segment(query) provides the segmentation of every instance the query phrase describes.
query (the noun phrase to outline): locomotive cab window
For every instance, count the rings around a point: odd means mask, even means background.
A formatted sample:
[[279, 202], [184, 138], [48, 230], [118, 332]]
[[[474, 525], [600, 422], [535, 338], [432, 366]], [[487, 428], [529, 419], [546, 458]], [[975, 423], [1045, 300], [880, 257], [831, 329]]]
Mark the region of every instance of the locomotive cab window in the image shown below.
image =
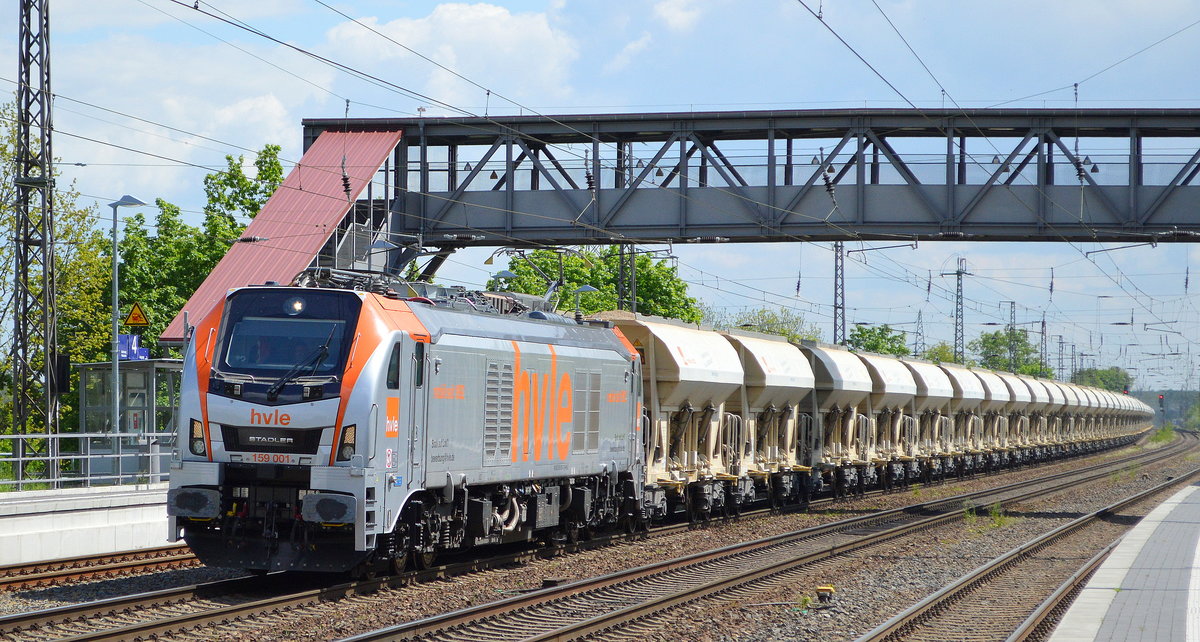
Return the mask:
[[214, 365], [221, 371], [275, 378], [294, 370], [308, 376], [336, 376], [344, 364], [361, 305], [354, 295], [325, 292], [307, 292], [298, 296], [292, 291], [246, 289], [233, 294], [227, 302], [226, 315], [219, 340], [219, 357]]
[[393, 346], [391, 353], [388, 367], [386, 385], [388, 389], [394, 390], [399, 388], [401, 353], [401, 344], [398, 343]]

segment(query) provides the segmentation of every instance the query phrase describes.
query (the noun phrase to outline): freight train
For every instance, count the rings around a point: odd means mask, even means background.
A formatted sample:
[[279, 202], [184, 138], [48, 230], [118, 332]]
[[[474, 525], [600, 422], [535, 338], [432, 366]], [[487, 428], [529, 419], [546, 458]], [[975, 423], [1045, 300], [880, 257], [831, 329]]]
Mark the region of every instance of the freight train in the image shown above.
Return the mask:
[[615, 311], [589, 318], [561, 316], [538, 297], [400, 282], [363, 273], [318, 269], [302, 272], [292, 284], [238, 288], [189, 332], [168, 501], [171, 540], [183, 539], [205, 564], [257, 571], [292, 570], [367, 573], [430, 566], [439, 554], [483, 545], [538, 540], [571, 541], [605, 527], [631, 529], [677, 517], [700, 521], [754, 504], [803, 504], [816, 492], [843, 494], [1094, 450], [1129, 441], [1152, 422], [1152, 409], [1134, 398], [1097, 389], [1006, 373], [847, 351], [835, 346], [790, 343], [776, 336], [739, 331], [719, 332], [660, 318]]

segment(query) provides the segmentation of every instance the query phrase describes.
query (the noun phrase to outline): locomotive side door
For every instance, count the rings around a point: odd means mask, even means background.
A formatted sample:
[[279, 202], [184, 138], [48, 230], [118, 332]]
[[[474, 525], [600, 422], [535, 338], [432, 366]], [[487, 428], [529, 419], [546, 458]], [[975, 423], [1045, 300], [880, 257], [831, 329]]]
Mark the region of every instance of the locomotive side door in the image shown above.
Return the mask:
[[410, 354], [409, 381], [403, 392], [406, 398], [405, 406], [409, 409], [408, 415], [408, 460], [409, 464], [408, 485], [410, 489], [425, 487], [425, 476], [426, 396], [426, 380], [427, 344], [422, 342], [413, 342]]

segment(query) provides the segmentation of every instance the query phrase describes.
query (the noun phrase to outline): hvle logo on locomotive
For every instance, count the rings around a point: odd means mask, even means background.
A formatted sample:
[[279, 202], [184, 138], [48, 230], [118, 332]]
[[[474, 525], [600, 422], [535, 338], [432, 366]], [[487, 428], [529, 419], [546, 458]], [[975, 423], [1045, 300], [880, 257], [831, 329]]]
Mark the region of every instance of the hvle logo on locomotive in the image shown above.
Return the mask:
[[262, 425], [289, 425], [291, 418], [289, 414], [283, 413], [278, 409], [271, 412], [261, 412], [251, 409], [250, 412], [250, 424], [253, 425], [257, 424]]
[[520, 461], [528, 461], [532, 446], [534, 461], [541, 460], [545, 444], [545, 459], [567, 459], [570, 447], [573, 410], [573, 390], [569, 373], [558, 374], [556, 351], [550, 346], [550, 373], [541, 375], [535, 370], [522, 368], [520, 348], [514, 340], [514, 383], [512, 433], [512, 462], [518, 461], [518, 444], [520, 451]]

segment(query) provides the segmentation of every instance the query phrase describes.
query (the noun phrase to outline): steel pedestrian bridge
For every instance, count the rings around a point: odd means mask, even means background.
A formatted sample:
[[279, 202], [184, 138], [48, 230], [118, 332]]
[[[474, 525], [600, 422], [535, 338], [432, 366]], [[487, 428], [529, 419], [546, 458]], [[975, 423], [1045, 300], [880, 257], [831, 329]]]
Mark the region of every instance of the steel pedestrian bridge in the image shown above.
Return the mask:
[[856, 109], [383, 119], [306, 119], [304, 124], [306, 150], [322, 132], [403, 130], [403, 137], [366, 198], [385, 201], [375, 227], [392, 233], [421, 234], [425, 242], [450, 246], [568, 244], [729, 239], [733, 242], [808, 240], [918, 239], [922, 240], [1158, 242], [1192, 240], [1200, 229], [1200, 186], [1192, 184], [1200, 168], [1200, 109], [984, 109], [970, 110]]

